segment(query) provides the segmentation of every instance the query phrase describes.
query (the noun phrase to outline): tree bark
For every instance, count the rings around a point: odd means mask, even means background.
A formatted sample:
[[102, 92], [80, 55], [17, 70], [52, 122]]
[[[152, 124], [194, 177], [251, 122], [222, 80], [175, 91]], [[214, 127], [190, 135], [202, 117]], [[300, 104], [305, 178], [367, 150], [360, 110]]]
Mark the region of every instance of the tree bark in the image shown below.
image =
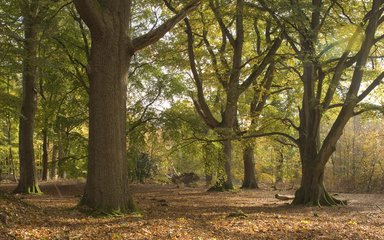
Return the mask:
[[127, 42], [121, 42], [123, 33], [119, 32], [117, 28], [110, 28], [107, 34], [101, 38], [93, 38], [93, 42], [89, 64], [90, 92], [89, 147], [89, 157], [87, 181], [83, 203], [93, 208], [99, 209], [109, 212], [113, 210], [124, 212], [132, 211], [133, 205], [128, 185], [129, 180], [128, 173], [128, 162], [125, 155], [126, 149], [125, 121], [126, 115], [126, 87], [127, 73], [130, 57], [123, 53], [128, 53]]
[[57, 172], [58, 166], [58, 147], [57, 145], [53, 145], [52, 150], [52, 160], [51, 175], [51, 179], [57, 179], [58, 175], [58, 170]]
[[[9, 114], [8, 113], [6, 117], [7, 129], [7, 134], [8, 152], [8, 160], [7, 167], [11, 167], [10, 168], [12, 175], [14, 181], [17, 182], [17, 178], [16, 174], [15, 163], [13, 156], [12, 145], [12, 123], [11, 118]], [[8, 172], [9, 174], [9, 171]]]
[[38, 26], [35, 18], [27, 13], [24, 17], [24, 32], [25, 36], [24, 45], [23, 70], [22, 79], [22, 100], [21, 115], [19, 125], [19, 147], [20, 169], [20, 179], [17, 187], [14, 191], [14, 193], [39, 193], [41, 192], [38, 186], [35, 174], [34, 143], [33, 145], [34, 123], [37, 104], [36, 79], [37, 73], [37, 68], [36, 61], [38, 53]]
[[128, 0], [105, 1], [87, 0], [74, 0], [74, 4], [81, 17], [90, 29], [92, 44], [87, 70], [90, 81], [89, 126], [89, 152], [87, 182], [82, 203], [92, 208], [108, 213], [117, 211], [124, 213], [134, 210], [134, 206], [128, 186], [129, 178], [128, 161], [126, 157], [126, 96], [129, 64], [132, 56], [137, 51], [157, 41], [162, 37], [191, 11], [195, 9], [200, 3], [198, 0], [194, 1], [158, 27], [139, 37], [131, 40], [130, 31], [131, 11], [132, 1]]
[[337, 199], [333, 197], [329, 194], [324, 186], [324, 175], [325, 167], [317, 164], [313, 161], [309, 161], [307, 160], [305, 165], [302, 166], [302, 177], [301, 184], [300, 188], [296, 191], [294, 200], [293, 200], [292, 204], [295, 205], [323, 206], [331, 206], [335, 205], [346, 204], [346, 201], [342, 201]]
[[[92, 34], [92, 46], [88, 66], [87, 73], [90, 80], [89, 119], [89, 154], [87, 179], [84, 196], [81, 203], [98, 210], [109, 213], [114, 211], [125, 212], [130, 212], [134, 207], [128, 185], [129, 180], [128, 171], [128, 162], [126, 158], [126, 134], [125, 130], [126, 118], [126, 98], [128, 70], [129, 65], [132, 54], [129, 48], [129, 39], [126, 34], [128, 27], [129, 18], [125, 15], [122, 19], [117, 15], [105, 15], [108, 20], [102, 25], [103, 31], [98, 34]], [[122, 11], [130, 12], [130, 4], [121, 4]]]
[[58, 151], [57, 165], [57, 174], [58, 178], [65, 179], [66, 177], [65, 161], [67, 160], [66, 157], [67, 157], [66, 154], [64, 142], [61, 138], [61, 140], [58, 146]]
[[223, 152], [224, 150], [224, 167], [226, 175], [226, 179], [224, 183], [224, 188], [227, 189], [232, 189], [234, 188], [233, 184], [232, 169], [232, 145], [231, 140], [227, 140], [223, 142], [224, 147]]
[[42, 132], [43, 136], [43, 148], [42, 163], [43, 167], [42, 172], [42, 181], [47, 181], [48, 179], [48, 141], [47, 130], [45, 127]]
[[278, 157], [276, 166], [275, 181], [275, 186], [283, 182], [283, 172], [284, 158], [284, 154], [282, 149], [280, 149], [279, 152], [279, 159]]
[[244, 177], [243, 181], [242, 188], [247, 189], [257, 189], [258, 187], [257, 181], [256, 178], [255, 167], [254, 148], [253, 146], [247, 146], [243, 151], [244, 171]]

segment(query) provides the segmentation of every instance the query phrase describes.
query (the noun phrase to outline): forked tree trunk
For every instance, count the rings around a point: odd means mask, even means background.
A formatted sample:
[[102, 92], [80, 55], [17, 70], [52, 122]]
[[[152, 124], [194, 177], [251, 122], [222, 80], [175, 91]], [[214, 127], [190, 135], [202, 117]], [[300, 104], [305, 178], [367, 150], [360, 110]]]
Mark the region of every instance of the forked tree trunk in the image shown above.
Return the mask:
[[128, 185], [129, 181], [128, 170], [128, 162], [126, 156], [126, 134], [125, 130], [126, 118], [126, 107], [127, 73], [131, 56], [127, 55], [128, 51], [128, 42], [124, 37], [125, 31], [124, 27], [119, 28], [115, 26], [105, 26], [108, 27], [104, 34], [99, 37], [93, 37], [91, 55], [89, 61], [88, 73], [90, 80], [90, 105], [89, 128], [89, 156], [87, 180], [85, 194], [82, 203], [86, 204], [87, 206], [107, 212], [117, 211], [122, 212], [128, 212], [132, 211], [134, 207]]
[[[321, 64], [319, 64], [313, 60], [316, 55], [315, 47], [317, 44], [317, 35], [307, 35], [301, 42], [302, 52], [306, 54], [303, 59], [303, 71], [302, 80], [304, 87], [304, 92], [302, 108], [300, 112], [299, 144], [302, 167], [302, 177], [301, 186], [296, 192], [293, 204], [320, 205], [334, 205], [345, 203], [336, 199], [329, 195], [324, 186], [324, 176], [325, 166], [334, 151], [337, 143], [347, 123], [354, 114], [354, 109], [359, 101], [363, 100], [368, 94], [380, 84], [384, 76], [381, 74], [359, 95], [361, 83], [362, 83], [366, 64], [375, 40], [375, 34], [383, 12], [381, 7], [384, 3], [380, 0], [372, 0], [372, 8], [367, 19], [368, 24], [366, 24], [364, 37], [359, 50], [356, 56], [357, 58], [353, 72], [351, 81], [343, 105], [327, 135], [326, 135], [321, 144], [319, 135], [322, 113], [322, 109], [329, 108], [336, 90], [329, 87], [323, 104], [320, 100], [322, 95], [322, 83], [325, 77], [321, 68]], [[317, 33], [320, 22], [322, 1], [313, 1], [314, 7], [314, 11], [312, 17], [311, 31]], [[343, 69], [336, 68], [332, 81], [335, 80], [337, 84], [340, 77], [343, 73]], [[344, 62], [339, 62], [338, 65], [344, 67]], [[349, 56], [349, 50], [343, 56]], [[316, 92], [316, 83], [318, 83]]]
[[34, 122], [37, 105], [36, 80], [37, 70], [36, 60], [38, 49], [38, 27], [35, 19], [27, 14], [24, 17], [24, 35], [25, 33], [24, 50], [23, 69], [22, 84], [23, 88], [21, 113], [19, 129], [19, 147], [20, 169], [20, 179], [17, 187], [14, 191], [14, 193], [40, 193], [35, 174], [34, 143], [33, 145]]
[[256, 189], [258, 188], [257, 179], [256, 181], [255, 167], [254, 148], [251, 146], [247, 146], [243, 151], [244, 171], [244, 178], [242, 186], [242, 188], [247, 189]]

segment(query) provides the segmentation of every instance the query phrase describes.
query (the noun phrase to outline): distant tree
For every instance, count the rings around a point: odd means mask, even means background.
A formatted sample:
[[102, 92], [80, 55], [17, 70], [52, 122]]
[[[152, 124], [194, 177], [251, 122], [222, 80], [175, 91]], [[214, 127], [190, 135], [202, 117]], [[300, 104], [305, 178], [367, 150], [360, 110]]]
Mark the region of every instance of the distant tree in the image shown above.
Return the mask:
[[[244, 0], [239, 0], [229, 5], [219, 1], [210, 1], [204, 5], [205, 11], [200, 11], [200, 18], [185, 19], [189, 63], [191, 74], [195, 85], [195, 89], [192, 95], [193, 101], [196, 111], [206, 124], [212, 130], [222, 139], [225, 175], [224, 188], [229, 189], [233, 188], [232, 158], [233, 152], [232, 139], [237, 137], [239, 133], [237, 118], [239, 99], [256, 81], [262, 75], [280, 46], [282, 41], [280, 37], [273, 39], [263, 53], [255, 53], [247, 48], [249, 43], [247, 37], [253, 34], [253, 18], [246, 18]], [[244, 156], [248, 159], [252, 156], [249, 150]], [[245, 168], [248, 170], [253, 163], [248, 163]], [[254, 175], [251, 169], [247, 176]], [[171, 3], [167, 5], [172, 9]]]
[[44, 17], [44, 11], [39, 11], [44, 6], [39, 1], [35, 0], [29, 1], [17, 1], [17, 3], [20, 8], [23, 24], [24, 34], [23, 44], [24, 43], [22, 82], [22, 97], [21, 114], [19, 128], [19, 148], [20, 170], [20, 179], [17, 187], [14, 191], [14, 193], [40, 193], [35, 174], [34, 140], [34, 129], [35, 115], [37, 107], [37, 85], [36, 87], [38, 67], [37, 63], [38, 57], [38, 50], [41, 31], [41, 22]]

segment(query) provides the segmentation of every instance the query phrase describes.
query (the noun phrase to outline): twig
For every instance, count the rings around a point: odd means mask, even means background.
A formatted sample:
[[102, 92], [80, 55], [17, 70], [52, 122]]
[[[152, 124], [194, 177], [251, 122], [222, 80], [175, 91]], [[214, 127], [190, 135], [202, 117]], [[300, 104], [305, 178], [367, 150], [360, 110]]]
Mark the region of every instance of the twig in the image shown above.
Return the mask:
[[376, 206], [380, 211], [384, 213], [383, 209], [377, 205]]

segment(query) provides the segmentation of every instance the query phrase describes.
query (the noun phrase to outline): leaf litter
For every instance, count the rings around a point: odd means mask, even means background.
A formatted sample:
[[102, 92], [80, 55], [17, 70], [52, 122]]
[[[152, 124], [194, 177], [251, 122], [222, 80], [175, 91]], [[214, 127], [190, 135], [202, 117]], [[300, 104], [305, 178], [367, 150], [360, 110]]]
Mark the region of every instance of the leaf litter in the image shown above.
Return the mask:
[[[82, 193], [83, 183], [71, 181], [41, 183], [41, 187], [45, 194], [32, 196], [0, 194], [0, 239], [145, 239], [194, 239], [198, 240], [207, 239], [362, 239], [384, 239], [384, 214], [382, 210], [384, 206], [384, 194], [339, 194], [340, 198], [350, 199], [350, 205], [337, 207], [302, 207], [292, 206], [275, 198], [276, 191], [268, 190], [248, 190], [232, 192], [207, 192], [205, 187], [187, 188], [179, 188], [173, 185], [145, 184], [132, 185], [132, 191], [140, 209], [140, 213], [109, 217], [93, 217], [79, 211], [76, 207]], [[3, 184], [0, 188], [5, 191], [10, 191], [15, 186]], [[283, 192], [283, 194], [293, 194], [293, 192]], [[6, 215], [6, 221], [1, 217]]]

